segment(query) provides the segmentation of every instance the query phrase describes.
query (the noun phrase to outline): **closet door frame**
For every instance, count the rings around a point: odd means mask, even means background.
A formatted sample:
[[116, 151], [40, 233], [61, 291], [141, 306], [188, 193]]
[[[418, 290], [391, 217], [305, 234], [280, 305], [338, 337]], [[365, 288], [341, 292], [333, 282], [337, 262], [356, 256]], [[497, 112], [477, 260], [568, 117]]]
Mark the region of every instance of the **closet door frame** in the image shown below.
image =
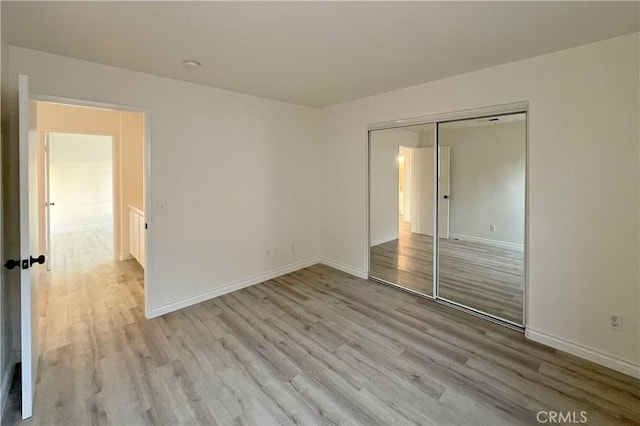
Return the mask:
[[[383, 283], [454, 308], [519, 331], [524, 331], [528, 322], [528, 314], [527, 303], [529, 299], [529, 113], [529, 101], [521, 101], [512, 103], [431, 115], [374, 123], [367, 125], [366, 130], [366, 157], [367, 165], [366, 169], [365, 224], [365, 250], [367, 261], [367, 267], [366, 276], [370, 279]], [[518, 324], [496, 316], [458, 303], [443, 299], [439, 297], [439, 207], [439, 177], [438, 168], [440, 143], [439, 138], [439, 124], [441, 123], [492, 116], [507, 115], [517, 113], [526, 113], [525, 158], [525, 209], [524, 226], [525, 230], [524, 241], [524, 288], [522, 312], [522, 323]], [[434, 210], [433, 269], [433, 290], [432, 295], [426, 295], [387, 281], [371, 276], [371, 265], [370, 244], [371, 238], [370, 217], [371, 139], [371, 131], [406, 127], [420, 124], [434, 124], [434, 170], [436, 171], [434, 181]]]

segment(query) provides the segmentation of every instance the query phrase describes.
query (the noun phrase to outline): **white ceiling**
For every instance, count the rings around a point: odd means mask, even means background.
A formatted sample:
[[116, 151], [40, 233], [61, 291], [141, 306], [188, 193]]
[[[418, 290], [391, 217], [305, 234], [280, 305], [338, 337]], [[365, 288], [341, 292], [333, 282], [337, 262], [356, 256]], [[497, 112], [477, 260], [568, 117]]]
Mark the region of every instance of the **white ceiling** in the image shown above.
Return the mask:
[[[2, 28], [10, 44], [303, 105], [319, 107], [419, 84], [437, 79], [638, 31], [639, 2], [92, 2], [2, 2]], [[199, 70], [186, 70], [182, 65], [182, 59], [195, 59], [203, 63]]]

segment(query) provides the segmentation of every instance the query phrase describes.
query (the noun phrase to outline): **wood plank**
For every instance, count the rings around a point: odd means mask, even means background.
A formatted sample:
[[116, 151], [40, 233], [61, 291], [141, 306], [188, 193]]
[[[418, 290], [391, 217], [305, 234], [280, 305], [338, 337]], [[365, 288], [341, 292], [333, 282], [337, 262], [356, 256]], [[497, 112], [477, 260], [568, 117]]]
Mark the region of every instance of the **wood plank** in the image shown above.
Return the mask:
[[[519, 324], [523, 323], [524, 277], [524, 252], [516, 250], [480, 243], [441, 238], [439, 242], [439, 296], [446, 299], [463, 305]], [[371, 276], [429, 296], [433, 295], [433, 237], [411, 232], [409, 223], [399, 220], [399, 238], [370, 248], [370, 272]]]
[[111, 260], [109, 244], [104, 244], [102, 258], [96, 251], [85, 264], [77, 257], [85, 254], [73, 244], [85, 247], [102, 238], [98, 235], [67, 237], [66, 242], [72, 245], [62, 258], [65, 269], [52, 270], [43, 282], [43, 359], [38, 380], [33, 419], [20, 421], [19, 399], [12, 393], [8, 413], [2, 424], [386, 424], [535, 424], [538, 410], [586, 411], [591, 424], [640, 424], [640, 381], [525, 339], [522, 334], [396, 289], [318, 265], [151, 320], [144, 319], [143, 307], [142, 268], [133, 260], [119, 262]]

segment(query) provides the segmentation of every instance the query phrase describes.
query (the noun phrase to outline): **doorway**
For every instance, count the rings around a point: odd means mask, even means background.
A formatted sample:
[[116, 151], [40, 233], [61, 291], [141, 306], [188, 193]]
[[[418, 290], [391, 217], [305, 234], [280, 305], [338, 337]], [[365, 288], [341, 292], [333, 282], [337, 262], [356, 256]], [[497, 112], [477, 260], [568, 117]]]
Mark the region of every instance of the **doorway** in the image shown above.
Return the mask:
[[114, 149], [114, 136], [93, 134], [47, 132], [44, 134], [45, 204], [47, 270], [62, 270], [72, 268], [71, 262], [79, 262], [78, 252], [82, 252], [82, 261], [85, 265], [115, 258], [114, 227], [116, 190], [113, 155]]
[[[60, 269], [80, 260], [79, 247], [90, 244], [82, 250], [82, 261], [87, 264], [101, 260], [120, 261], [135, 259], [144, 269], [147, 258], [136, 254], [145, 251], [146, 241], [145, 201], [145, 142], [145, 116], [144, 112], [92, 107], [70, 103], [62, 103], [53, 101], [36, 101], [37, 131], [40, 140], [39, 159], [39, 229], [41, 251], [49, 254], [48, 270]], [[75, 262], [67, 255], [75, 251]], [[130, 211], [136, 211], [136, 216], [132, 219]], [[135, 225], [137, 233], [130, 232]]]
[[[150, 171], [148, 154], [150, 150], [149, 111], [49, 96], [34, 96], [30, 93], [28, 75], [18, 75], [18, 118], [20, 213], [20, 261], [13, 260], [8, 267], [20, 267], [21, 360], [22, 365], [20, 382], [23, 418], [27, 418], [42, 405], [46, 394], [56, 390], [75, 366], [66, 366], [62, 377], [49, 370], [41, 376], [37, 370], [41, 362], [49, 363], [59, 348], [76, 348], [71, 342], [87, 341], [105, 332], [104, 326], [113, 327], [113, 332], [120, 332], [134, 312], [144, 319], [146, 309], [147, 243], [147, 220], [144, 215], [146, 181]], [[71, 248], [64, 251], [64, 262], [51, 264], [55, 267], [47, 273], [37, 265], [45, 264], [45, 252], [49, 244], [56, 259], [63, 250], [56, 250], [55, 235], [103, 228], [112, 237], [88, 239], [77, 245], [72, 237]], [[137, 210], [135, 233], [129, 233], [130, 209]], [[36, 392], [36, 385], [50, 389], [45, 394]], [[134, 244], [139, 256], [134, 257], [130, 249]], [[122, 307], [122, 313], [112, 316], [116, 307]], [[64, 212], [51, 211], [56, 207], [64, 207]], [[70, 357], [80, 359], [84, 354], [76, 353]], [[91, 250], [102, 255], [91, 257]], [[109, 238], [114, 242], [109, 251]]]

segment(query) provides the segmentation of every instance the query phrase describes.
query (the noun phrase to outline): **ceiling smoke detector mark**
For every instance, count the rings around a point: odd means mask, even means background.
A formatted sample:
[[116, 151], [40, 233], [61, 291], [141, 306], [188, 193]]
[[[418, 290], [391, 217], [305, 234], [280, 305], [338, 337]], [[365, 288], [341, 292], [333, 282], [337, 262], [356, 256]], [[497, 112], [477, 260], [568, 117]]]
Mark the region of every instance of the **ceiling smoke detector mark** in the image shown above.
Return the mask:
[[199, 61], [190, 59], [186, 59], [188, 60], [183, 60], [183, 66], [188, 69], [192, 69], [193, 70], [198, 69], [201, 67], [201, 63]]

